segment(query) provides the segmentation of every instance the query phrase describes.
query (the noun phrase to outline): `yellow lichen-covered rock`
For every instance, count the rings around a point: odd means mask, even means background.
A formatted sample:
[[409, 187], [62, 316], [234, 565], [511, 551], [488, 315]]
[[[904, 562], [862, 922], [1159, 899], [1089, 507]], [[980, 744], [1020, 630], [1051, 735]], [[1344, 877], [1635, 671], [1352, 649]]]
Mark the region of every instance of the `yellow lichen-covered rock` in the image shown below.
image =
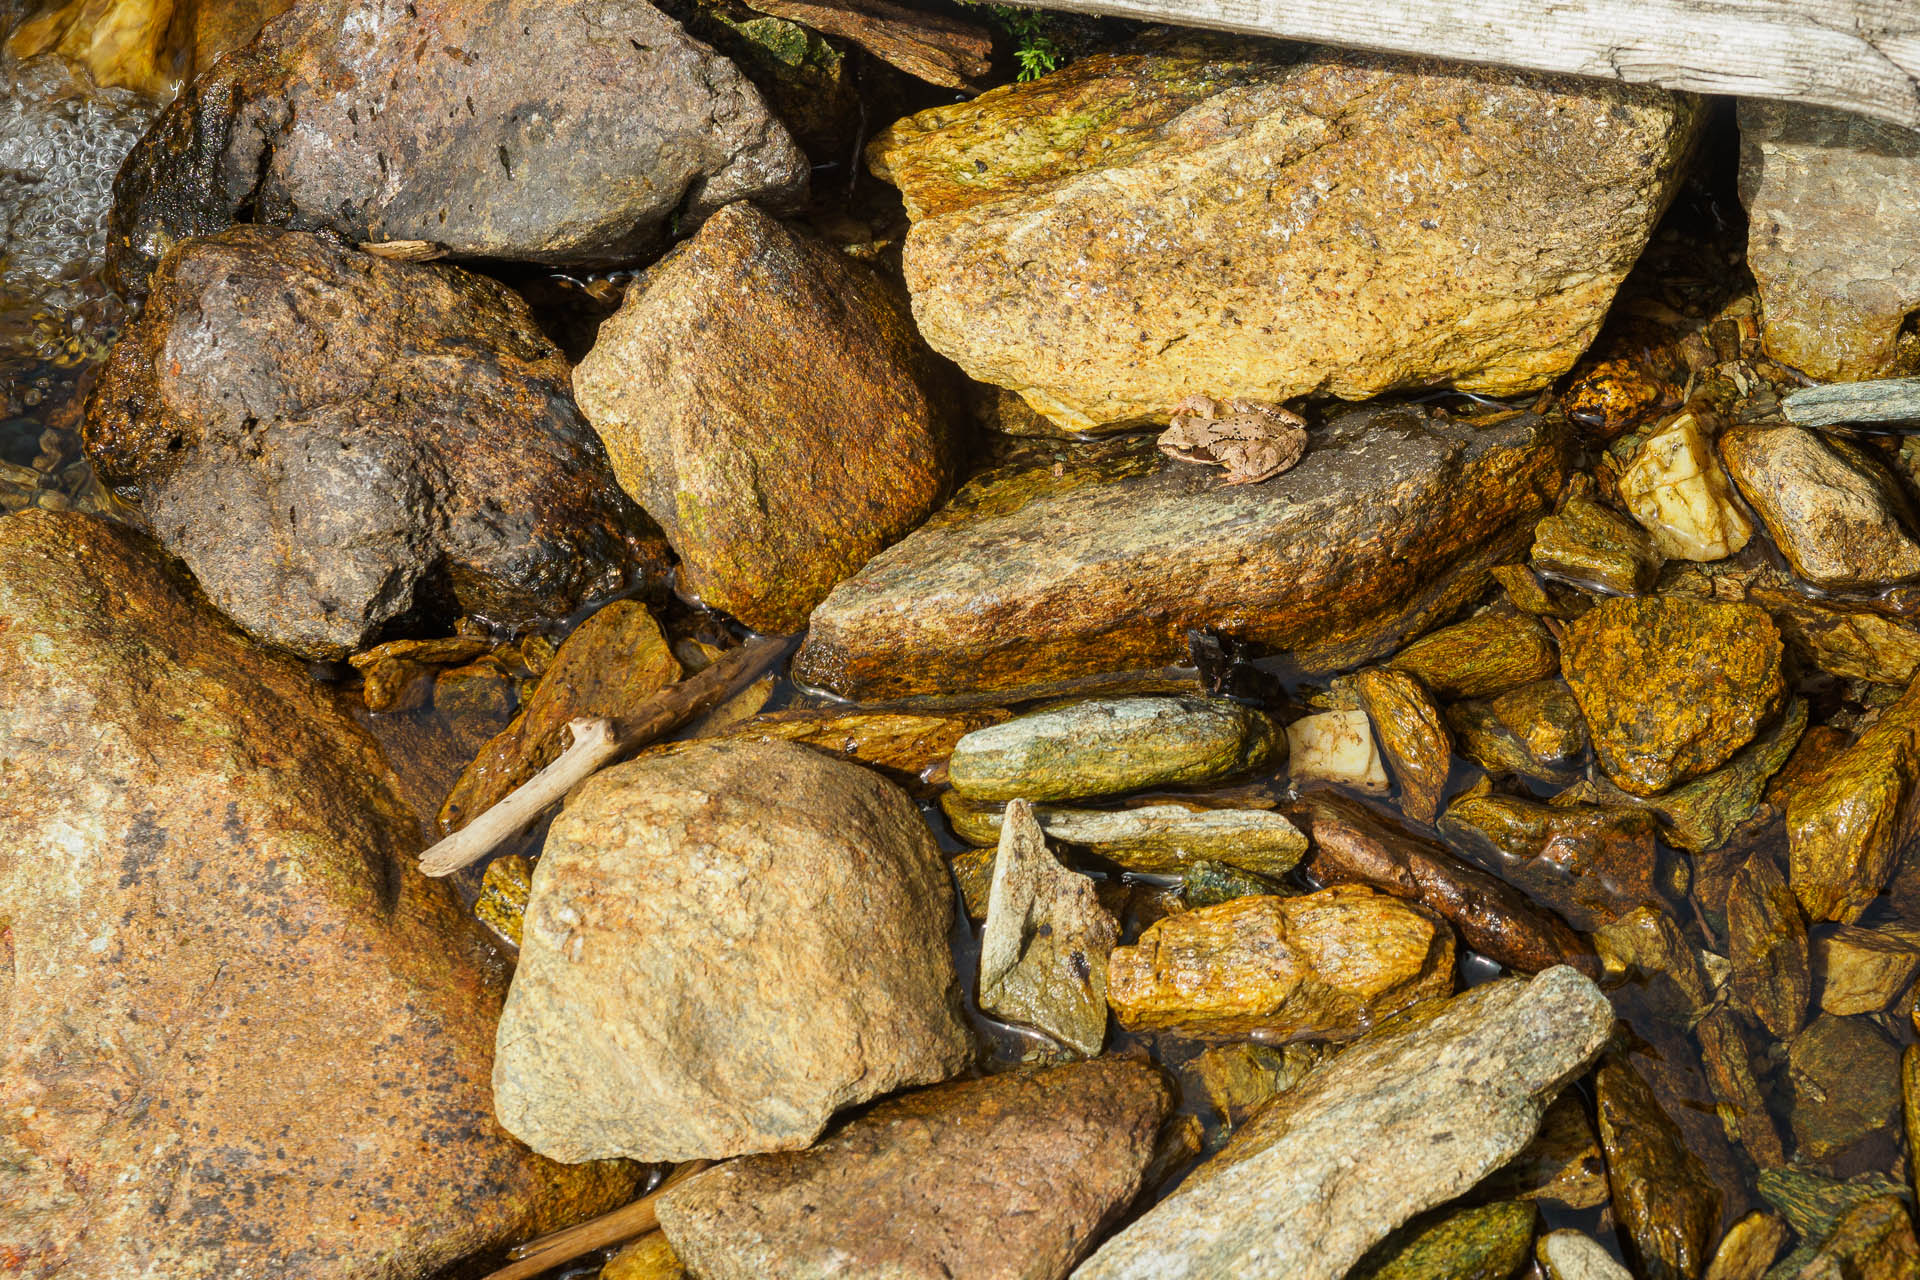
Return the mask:
[[1855, 922], [1887, 883], [1902, 849], [1920, 827], [1920, 684], [1918, 680], [1854, 743], [1815, 776], [1789, 790], [1786, 803], [1791, 886], [1812, 919]]
[[1643, 442], [1618, 482], [1622, 501], [1638, 522], [1649, 531], [1658, 550], [1669, 558], [1702, 561], [1721, 560], [1745, 547], [1753, 528], [1734, 498], [1730, 484], [1696, 415], [1690, 412], [1679, 415]]
[[1346, 1039], [1401, 1008], [1452, 991], [1454, 943], [1450, 928], [1429, 910], [1358, 885], [1340, 885], [1301, 897], [1247, 896], [1159, 921], [1145, 931], [1136, 945], [1115, 949], [1109, 962], [1108, 997], [1124, 1027], [1142, 1031], [1162, 1030], [1203, 1037], [1242, 1037], [1256, 1032], [1282, 1039]]
[[1542, 386], [1569, 368], [1591, 340], [1667, 197], [1698, 117], [1695, 101], [1654, 90], [1431, 61], [1187, 37], [1080, 60], [1061, 72], [905, 118], [878, 137], [868, 152], [876, 169], [900, 187], [914, 221], [903, 254], [921, 332], [976, 379], [1015, 390], [1052, 421], [1083, 432], [1161, 421], [1190, 393], [1273, 402], [1313, 391], [1359, 400], [1393, 387], [1439, 383], [1501, 395]]

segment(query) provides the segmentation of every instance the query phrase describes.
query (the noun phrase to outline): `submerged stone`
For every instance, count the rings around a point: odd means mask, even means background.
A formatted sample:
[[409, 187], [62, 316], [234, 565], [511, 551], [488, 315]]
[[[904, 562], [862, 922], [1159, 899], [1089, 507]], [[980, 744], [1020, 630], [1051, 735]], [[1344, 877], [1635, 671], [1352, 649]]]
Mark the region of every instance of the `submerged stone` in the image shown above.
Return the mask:
[[[1198, 809], [1167, 803], [1108, 811], [1035, 805], [1034, 814], [1049, 839], [1084, 848], [1128, 871], [1173, 876], [1203, 862], [1224, 865], [1252, 875], [1277, 878], [1293, 868], [1307, 849], [1307, 839], [1285, 816], [1263, 809]], [[974, 844], [998, 844], [1003, 816], [1000, 807], [968, 801], [950, 791], [941, 796], [941, 806], [959, 838]]]
[[[1060, 72], [896, 121], [868, 150], [876, 171], [899, 186], [913, 222], [902, 260], [922, 331], [977, 380], [1017, 390], [1035, 409], [1075, 432], [1162, 421], [1190, 393], [1275, 403], [1308, 393], [1365, 399], [1392, 388], [1441, 384], [1500, 395], [1543, 386], [1568, 368], [1588, 344], [1663, 205], [1698, 115], [1692, 100], [1654, 91], [1450, 63], [1186, 36], [1080, 59]], [[1557, 229], [1543, 245], [1537, 226]]]
[[1869, 1019], [1823, 1014], [1791, 1041], [1787, 1055], [1788, 1114], [1801, 1157], [1815, 1162], [1833, 1159], [1863, 1140], [1890, 1130], [1901, 1110], [1900, 1050]]
[[1592, 586], [1616, 595], [1635, 595], [1650, 589], [1662, 564], [1662, 556], [1647, 533], [1625, 517], [1587, 497], [1573, 497], [1556, 513], [1538, 522], [1530, 557], [1533, 568], [1583, 586]]
[[1514, 797], [1490, 793], [1460, 797], [1449, 807], [1439, 826], [1442, 834], [1462, 854], [1555, 909], [1575, 928], [1591, 932], [1639, 906], [1659, 902], [1656, 824], [1652, 815], [1638, 809], [1579, 805], [1553, 806]]
[[1606, 1153], [1614, 1214], [1642, 1274], [1650, 1280], [1694, 1280], [1706, 1267], [1720, 1211], [1720, 1194], [1645, 1080], [1624, 1059], [1610, 1058], [1595, 1075], [1594, 1088], [1600, 1135]]
[[1482, 427], [1444, 420], [1417, 406], [1376, 406], [1344, 413], [1321, 426], [1301, 465], [1260, 485], [1226, 486], [1217, 470], [1174, 463], [1145, 443], [1104, 461], [990, 473], [968, 484], [948, 507], [837, 587], [812, 615], [809, 639], [794, 662], [797, 679], [861, 701], [1037, 686], [1188, 661], [1188, 630], [1212, 628], [1289, 656], [1305, 670], [1327, 672], [1366, 663], [1465, 603], [1483, 587], [1485, 567], [1511, 559], [1565, 476], [1564, 425], [1524, 414]]
[[1508, 1280], [1526, 1259], [1533, 1236], [1535, 1213], [1533, 1205], [1519, 1201], [1504, 1201], [1457, 1210], [1418, 1230], [1409, 1229], [1381, 1243], [1350, 1274], [1351, 1280], [1424, 1280], [1443, 1275], [1452, 1280]]
[[1098, 698], [1028, 715], [971, 732], [957, 742], [947, 766], [953, 790], [965, 799], [992, 802], [1022, 798], [1038, 801], [1081, 799], [1169, 785], [1194, 785], [1259, 768], [1283, 748], [1285, 737], [1265, 713], [1224, 698]]
[[1488, 611], [1435, 631], [1412, 642], [1384, 662], [1387, 668], [1414, 676], [1434, 696], [1446, 700], [1488, 697], [1558, 674], [1560, 658], [1548, 629], [1531, 615]]
[[1400, 1019], [1375, 1031], [1255, 1115], [1226, 1148], [1106, 1244], [1076, 1272], [1076, 1280], [1193, 1280], [1230, 1275], [1242, 1280], [1340, 1280], [1371, 1246], [1416, 1214], [1468, 1188], [1516, 1154], [1535, 1133], [1544, 1105], [1598, 1053], [1613, 1023], [1613, 1009], [1591, 981], [1561, 966], [1527, 981], [1509, 980], [1481, 986], [1434, 1007], [1430, 1016]]
[[157, 545], [120, 524], [43, 511], [0, 517], [0, 791], [0, 898], [7, 918], [5, 980], [0, 981], [0, 1207], [8, 1268], [74, 1276], [231, 1280], [236, 1275], [362, 1280], [433, 1274], [474, 1252], [492, 1250], [611, 1208], [630, 1199], [638, 1170], [608, 1163], [569, 1168], [535, 1156], [493, 1122], [487, 1078], [505, 978], [450, 886], [413, 873], [420, 834], [373, 742], [334, 690], [313, 681], [301, 663], [253, 644], [218, 615]]
[[1578, 777], [1589, 746], [1587, 726], [1579, 705], [1564, 682], [1553, 678], [1524, 685], [1488, 700], [1459, 702], [1446, 708], [1445, 719], [1462, 754], [1493, 775], [1511, 774], [1557, 784], [1571, 783]]
[[1727, 948], [1734, 999], [1776, 1037], [1783, 1040], [1795, 1034], [1805, 1022], [1812, 989], [1809, 943], [1799, 905], [1768, 851], [1754, 853], [1732, 878], [1725, 904]]
[[917, 337], [904, 299], [877, 271], [743, 202], [722, 210], [635, 282], [572, 376], [581, 409], [606, 445], [614, 472], [623, 488], [658, 521], [680, 558], [678, 588], [757, 631], [792, 634], [835, 585], [924, 518], [949, 489], [952, 452], [949, 377]]
[[1389, 781], [1368, 711], [1356, 709], [1327, 711], [1303, 716], [1286, 726], [1288, 777], [1296, 786], [1303, 782], [1329, 782], [1367, 793], [1384, 794], [1389, 790]]
[[706, 1280], [819, 1280], [856, 1274], [932, 1280], [977, 1275], [1005, 1280], [1061, 1280], [1139, 1189], [1170, 1097], [1155, 1068], [1110, 1057], [1043, 1070], [1023, 1070], [916, 1091], [879, 1103], [805, 1151], [745, 1157], [705, 1171], [666, 1192], [657, 1205], [662, 1229], [692, 1271]]
[[1163, 919], [1150, 926], [1134, 945], [1113, 950], [1107, 994], [1122, 1025], [1134, 1031], [1169, 1031], [1196, 1037], [1240, 1037], [1256, 1033], [1272, 1039], [1346, 1039], [1401, 1008], [1453, 990], [1453, 935], [1444, 922], [1426, 910], [1358, 885], [1342, 885], [1298, 897], [1248, 896]]
[[1612, 780], [1635, 795], [1651, 796], [1725, 764], [1781, 709], [1786, 696], [1780, 636], [1764, 612], [1752, 606], [1679, 597], [1607, 600], [1567, 626], [1562, 658], [1568, 682], [1586, 717], [1598, 761]]
[[602, 771], [577, 790], [550, 830], [527, 907], [521, 956], [497, 1036], [493, 1098], [502, 1123], [531, 1145], [571, 1160], [617, 1151], [644, 1160], [680, 1160], [803, 1147], [815, 1139], [835, 1111], [900, 1087], [946, 1079], [968, 1062], [971, 1048], [954, 1006], [957, 986], [947, 940], [951, 909], [948, 872], [911, 800], [879, 775], [792, 744], [717, 740], [676, 755], [638, 760]]
[[1431, 823], [1438, 814], [1452, 766], [1451, 738], [1441, 713], [1416, 679], [1400, 671], [1368, 669], [1355, 676], [1355, 684], [1399, 788], [1401, 809], [1416, 821]]
[[1812, 920], [1852, 923], [1870, 906], [1893, 873], [1899, 854], [1920, 827], [1920, 681], [1916, 681], [1851, 745], [1812, 776], [1788, 788], [1785, 803], [1790, 853], [1789, 882]]
[[1814, 973], [1819, 981], [1819, 1004], [1824, 1012], [1837, 1015], [1872, 1014], [1886, 1009], [1910, 988], [1920, 967], [1920, 930], [1901, 926], [1871, 929], [1841, 924], [1814, 941], [1812, 951]]

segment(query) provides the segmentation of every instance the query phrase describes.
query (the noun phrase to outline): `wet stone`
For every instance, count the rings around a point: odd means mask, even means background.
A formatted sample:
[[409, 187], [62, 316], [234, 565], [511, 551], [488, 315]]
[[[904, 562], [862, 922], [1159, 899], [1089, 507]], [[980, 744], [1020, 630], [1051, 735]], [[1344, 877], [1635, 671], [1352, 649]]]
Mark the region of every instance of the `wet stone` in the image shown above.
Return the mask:
[[1862, 449], [1798, 426], [1736, 427], [1721, 438], [1721, 453], [1731, 474], [1797, 575], [1816, 586], [1828, 589], [1867, 589], [1920, 577], [1920, 544], [1911, 532], [1912, 511], [1890, 473]]
[[1407, 1005], [1452, 991], [1454, 950], [1451, 929], [1427, 910], [1357, 885], [1342, 885], [1297, 897], [1245, 897], [1157, 921], [1135, 943], [1112, 952], [1107, 994], [1122, 1025], [1136, 1031], [1169, 1031], [1192, 1037], [1238, 1037], [1257, 1033], [1269, 1039], [1347, 1039]]
[[1726, 1231], [1706, 1272], [1706, 1280], [1761, 1280], [1790, 1237], [1791, 1231], [1780, 1218], [1764, 1211], [1756, 1210], [1737, 1221]]
[[1776, 1037], [1784, 1040], [1794, 1035], [1805, 1021], [1812, 990], [1812, 972], [1807, 931], [1797, 902], [1768, 851], [1755, 853], [1732, 878], [1726, 901], [1728, 957], [1732, 967], [1732, 988], [1736, 1001]]
[[1168, 460], [1149, 445], [1080, 447], [1059, 465], [1002, 468], [972, 480], [947, 507], [840, 585], [816, 611], [794, 670], [798, 680], [860, 701], [1045, 687], [1117, 673], [1152, 673], [1189, 659], [1188, 630], [1222, 625], [1237, 639], [1289, 654], [1303, 670], [1327, 674], [1378, 659], [1478, 595], [1490, 565], [1511, 561], [1565, 475], [1565, 425], [1525, 414], [1486, 426], [1449, 421], [1417, 406], [1369, 406], [1340, 413], [1315, 428], [1312, 447], [1297, 467], [1260, 485], [1225, 485], [1219, 471]]
[[1558, 674], [1560, 660], [1549, 631], [1536, 619], [1524, 614], [1487, 612], [1430, 633], [1401, 649], [1383, 665], [1414, 677], [1435, 697], [1448, 700], [1487, 697]]
[[1307, 715], [1289, 723], [1286, 728], [1288, 775], [1295, 784], [1314, 781], [1334, 783], [1365, 793], [1386, 794], [1390, 784], [1369, 713], [1356, 709], [1330, 711]]
[[1901, 1107], [1899, 1050], [1870, 1020], [1821, 1014], [1788, 1045], [1788, 1112], [1800, 1156], [1813, 1161], [1830, 1161], [1858, 1142], [1890, 1129]]
[[1643, 1275], [1652, 1280], [1692, 1280], [1705, 1269], [1719, 1215], [1720, 1198], [1700, 1163], [1643, 1078], [1624, 1060], [1608, 1059], [1596, 1073], [1594, 1085], [1600, 1136], [1606, 1152], [1614, 1215]]
[[1641, 809], [1579, 805], [1553, 806], [1518, 798], [1489, 793], [1462, 797], [1449, 807], [1440, 824], [1441, 835], [1466, 857], [1557, 910], [1576, 929], [1594, 931], [1636, 907], [1659, 901], [1655, 819]]
[[572, 374], [580, 408], [603, 440], [620, 485], [658, 521], [680, 559], [677, 586], [759, 632], [794, 634], [834, 586], [926, 517], [950, 486], [949, 378], [915, 334], [905, 299], [878, 272], [745, 202], [723, 209], [628, 289], [620, 310], [600, 328], [594, 346]]
[[[937, 781], [958, 740], [970, 732], [1008, 719], [1007, 712], [993, 709], [952, 713], [871, 712], [830, 709], [792, 709], [759, 714], [727, 730], [726, 736], [798, 742], [838, 757], [880, 768], [899, 780]], [[980, 843], [997, 842], [997, 833]]]
[[1920, 1272], [1920, 1247], [1906, 1203], [1899, 1196], [1882, 1196], [1847, 1209], [1800, 1275], [1800, 1280], [1909, 1280]]
[[487, 864], [474, 910], [475, 916], [492, 931], [517, 948], [521, 943], [525, 908], [531, 892], [532, 862], [523, 855], [509, 854], [494, 859]]
[[1816, 772], [1788, 788], [1785, 803], [1790, 852], [1789, 881], [1811, 920], [1853, 923], [1870, 906], [1892, 875], [1899, 855], [1920, 825], [1920, 684], [1917, 680], [1851, 745]]
[[603, 1266], [599, 1274], [599, 1280], [686, 1280], [685, 1268], [662, 1232], [654, 1231], [625, 1246]]
[[1587, 719], [1598, 761], [1613, 781], [1635, 795], [1651, 796], [1725, 764], [1780, 710], [1786, 697], [1779, 634], [1763, 611], [1749, 605], [1665, 597], [1607, 600], [1568, 625], [1562, 653], [1567, 680]]
[[1593, 1209], [1607, 1203], [1609, 1195], [1604, 1157], [1583, 1102], [1575, 1092], [1562, 1093], [1546, 1110], [1538, 1132], [1518, 1155], [1484, 1184], [1490, 1194], [1540, 1202], [1543, 1206], [1570, 1210]]
[[1749, 592], [1749, 599], [1769, 610], [1787, 643], [1818, 668], [1843, 679], [1858, 679], [1904, 687], [1920, 670], [1920, 628], [1910, 622], [1862, 609], [1837, 607], [1791, 591], [1760, 588]]
[[805, 1147], [835, 1111], [906, 1085], [945, 1080], [970, 1060], [970, 1045], [955, 1010], [956, 982], [947, 940], [951, 909], [949, 875], [913, 802], [882, 776], [796, 745], [718, 740], [686, 752], [613, 766], [582, 785], [554, 823], [533, 877], [520, 960], [497, 1037], [493, 1098], [502, 1123], [531, 1145], [569, 1159], [616, 1151], [644, 1160], [680, 1160]]
[[982, 1011], [1016, 1024], [1033, 1028], [1089, 1058], [1100, 1053], [1106, 1034], [1108, 957], [1117, 939], [1116, 923], [1098, 903], [1093, 882], [1057, 864], [1027, 801], [1015, 800], [1008, 805], [989, 891], [989, 904], [981, 937], [978, 1002]]
[[1535, 1211], [1532, 1205], [1518, 1201], [1506, 1201], [1454, 1211], [1423, 1227], [1408, 1227], [1380, 1244], [1349, 1273], [1353, 1280], [1421, 1280], [1441, 1274], [1456, 1280], [1508, 1280], [1527, 1257], [1533, 1234]]
[[[1227, 866], [1255, 876], [1272, 877], [1283, 875], [1297, 864], [1307, 848], [1307, 839], [1284, 815], [1255, 809], [1194, 809], [1182, 804], [1162, 803], [1110, 811], [1034, 805], [1035, 816], [1049, 839], [1086, 849], [1128, 871], [1174, 876], [1201, 862]], [[1002, 822], [1001, 806], [968, 801], [949, 791], [941, 796], [941, 806], [958, 837], [972, 844], [997, 844]]]
[[1249, 771], [1267, 762], [1284, 744], [1280, 731], [1264, 713], [1226, 699], [1188, 698], [1095, 699], [1025, 716], [969, 733], [958, 741], [947, 766], [953, 789], [965, 799], [983, 801], [1079, 799], [1167, 785], [1195, 785]]
[[1062, 1280], [1102, 1230], [1136, 1195], [1170, 1098], [1156, 1069], [1116, 1057], [1034, 1071], [1019, 1071], [912, 1092], [878, 1104], [805, 1151], [747, 1157], [711, 1168], [665, 1193], [657, 1207], [663, 1230], [691, 1271], [707, 1280], [760, 1280], [775, 1275], [814, 1280], [857, 1274], [929, 1280], [961, 1275], [1010, 1280]]
[[1542, 1236], [1537, 1245], [1536, 1254], [1547, 1280], [1632, 1280], [1631, 1274], [1591, 1237], [1573, 1229], [1561, 1229]]
[[1182, 1069], [1183, 1082], [1188, 1079], [1229, 1129], [1238, 1127], [1270, 1099], [1300, 1086], [1310, 1072], [1336, 1051], [1334, 1046], [1300, 1043], [1278, 1046], [1249, 1043], [1236, 1043], [1205, 1048]]
[[1181, 870], [1181, 899], [1189, 909], [1211, 906], [1242, 897], [1283, 893], [1284, 886], [1263, 877], [1251, 875], [1224, 864], [1203, 861], [1190, 864]]
[[1670, 560], [1715, 561], [1739, 552], [1751, 538], [1753, 527], [1740, 507], [1706, 430], [1695, 412], [1685, 412], [1656, 430], [1641, 443], [1619, 480], [1622, 501], [1632, 515], [1649, 532], [1658, 551]]
[[1813, 970], [1819, 981], [1819, 1007], [1828, 1014], [1845, 1015], [1877, 1013], [1889, 1007], [1911, 986], [1920, 966], [1920, 932], [1906, 927], [1871, 929], [1841, 924], [1813, 941]]
[[1580, 585], [1593, 586], [1615, 595], [1634, 595], [1650, 589], [1663, 561], [1650, 536], [1631, 520], [1589, 498], [1574, 497], [1558, 513], [1541, 520], [1537, 526], [1530, 560], [1535, 569]]
[[1230, 1275], [1248, 1280], [1336, 1280], [1394, 1228], [1473, 1184], [1517, 1154], [1534, 1134], [1544, 1105], [1598, 1053], [1614, 1020], [1612, 1008], [1591, 981], [1562, 966], [1528, 980], [1487, 984], [1374, 1032], [1252, 1117], [1223, 1151], [1102, 1247], [1077, 1273], [1079, 1280], [1189, 1280]]
[[1703, 1071], [1713, 1095], [1717, 1111], [1728, 1136], [1738, 1141], [1748, 1156], [1759, 1167], [1779, 1167], [1787, 1162], [1786, 1148], [1773, 1113], [1772, 1100], [1763, 1089], [1758, 1072], [1767, 1063], [1755, 1050], [1756, 1037], [1750, 1038], [1741, 1019], [1726, 1005], [1715, 1005], [1694, 1026]]
[[1438, 814], [1452, 766], [1451, 739], [1440, 711], [1415, 678], [1398, 671], [1368, 669], [1355, 676], [1355, 684], [1399, 790], [1399, 802], [1404, 812], [1416, 821], [1431, 823]]

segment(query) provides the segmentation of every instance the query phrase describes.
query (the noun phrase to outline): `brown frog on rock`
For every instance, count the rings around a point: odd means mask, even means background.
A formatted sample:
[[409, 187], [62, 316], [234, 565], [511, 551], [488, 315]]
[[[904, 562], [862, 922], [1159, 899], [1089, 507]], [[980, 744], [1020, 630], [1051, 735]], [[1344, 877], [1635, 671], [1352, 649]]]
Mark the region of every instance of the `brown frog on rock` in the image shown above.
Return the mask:
[[1170, 456], [1183, 461], [1226, 467], [1226, 485], [1260, 483], [1295, 466], [1305, 453], [1307, 444], [1306, 422], [1301, 417], [1277, 405], [1242, 399], [1220, 402], [1200, 393], [1186, 397], [1174, 410], [1169, 427], [1157, 440], [1158, 447]]

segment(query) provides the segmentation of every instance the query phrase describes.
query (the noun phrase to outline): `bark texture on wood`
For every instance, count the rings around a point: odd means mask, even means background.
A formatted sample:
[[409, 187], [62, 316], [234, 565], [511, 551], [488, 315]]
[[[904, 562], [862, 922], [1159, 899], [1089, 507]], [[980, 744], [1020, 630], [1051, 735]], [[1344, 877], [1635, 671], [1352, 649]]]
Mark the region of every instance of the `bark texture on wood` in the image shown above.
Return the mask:
[[1911, 0], [1561, 0], [1548, 6], [1536, 0], [1379, 0], [1358, 6], [1347, 0], [1036, 0], [1034, 7], [1162, 21], [1396, 53], [1428, 55], [1662, 86], [1678, 90], [1783, 99], [1841, 108], [1920, 130], [1920, 7]]

